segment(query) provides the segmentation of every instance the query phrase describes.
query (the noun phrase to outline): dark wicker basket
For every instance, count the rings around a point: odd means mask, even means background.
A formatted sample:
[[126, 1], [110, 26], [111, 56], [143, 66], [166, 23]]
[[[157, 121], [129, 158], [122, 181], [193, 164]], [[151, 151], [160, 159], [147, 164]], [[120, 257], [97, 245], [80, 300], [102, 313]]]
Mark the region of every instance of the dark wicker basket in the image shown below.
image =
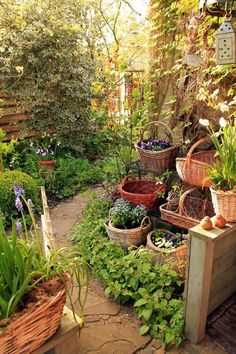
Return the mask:
[[153, 210], [158, 204], [160, 197], [159, 193], [165, 193], [167, 190], [167, 186], [164, 184], [156, 184], [156, 182], [148, 180], [144, 180], [138, 179], [133, 176], [128, 175], [119, 186], [118, 189], [120, 193], [122, 198], [130, 202], [134, 207], [140, 204], [144, 205], [147, 211]]
[[164, 204], [160, 207], [161, 216], [162, 220], [168, 221], [174, 225], [185, 229], [189, 229], [199, 224], [200, 220], [206, 216], [211, 217], [215, 215], [213, 207], [212, 202], [206, 199], [199, 198], [190, 196], [190, 193], [197, 190], [197, 188], [191, 188], [183, 193], [179, 200], [175, 201], [169, 201], [168, 203]]
[[[162, 122], [154, 121], [147, 124], [143, 129], [140, 134], [140, 141], [143, 141], [144, 133], [148, 127], [158, 125], [164, 126], [167, 131], [169, 132], [170, 136], [170, 141], [172, 146], [166, 149], [159, 151], [145, 150], [138, 146], [138, 142], [134, 144], [138, 155], [141, 161], [141, 165], [145, 168], [151, 171], [158, 173], [162, 173], [169, 169], [173, 167], [178, 151], [179, 147], [174, 142], [174, 137], [172, 132], [169, 127]], [[155, 132], [152, 137], [155, 138]], [[156, 132], [157, 128], [153, 131]]]

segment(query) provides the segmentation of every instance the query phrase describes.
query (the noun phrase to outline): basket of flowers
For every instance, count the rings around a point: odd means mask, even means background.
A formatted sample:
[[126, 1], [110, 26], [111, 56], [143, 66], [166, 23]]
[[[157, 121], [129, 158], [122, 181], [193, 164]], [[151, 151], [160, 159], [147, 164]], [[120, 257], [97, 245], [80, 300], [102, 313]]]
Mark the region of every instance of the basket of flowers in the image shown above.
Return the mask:
[[134, 207], [127, 201], [121, 198], [116, 200], [113, 208], [111, 208], [109, 213], [110, 217], [108, 221], [104, 224], [109, 238], [121, 247], [125, 249], [132, 245], [137, 246], [141, 245], [145, 239], [145, 237], [152, 228], [152, 223], [151, 219], [147, 216], [147, 212], [144, 206], [140, 205]]
[[187, 253], [188, 249], [187, 247], [186, 240], [181, 235], [172, 233], [168, 230], [162, 229], [157, 229], [150, 232], [147, 236], [147, 248], [154, 252], [154, 261], [160, 263], [164, 263], [169, 260], [173, 260], [178, 267], [185, 265], [187, 258]]
[[[140, 134], [140, 141], [137, 143], [135, 143], [135, 147], [140, 160], [143, 167], [151, 171], [160, 173], [164, 172], [168, 169], [172, 168], [179, 148], [174, 141], [174, 136], [172, 132], [168, 126], [162, 122], [154, 121], [147, 124], [143, 129]], [[168, 133], [168, 139], [156, 139], [157, 129], [158, 125], [164, 127]], [[151, 127], [153, 127], [152, 136], [147, 139], [144, 139], [144, 134], [146, 130]]]
[[146, 210], [149, 211], [153, 209], [157, 206], [160, 199], [167, 190], [167, 186], [162, 183], [157, 183], [153, 181], [139, 179], [133, 176], [129, 175], [124, 178], [123, 182], [119, 185], [118, 190], [120, 193], [122, 198], [130, 202], [134, 206], [141, 204], [145, 206]]

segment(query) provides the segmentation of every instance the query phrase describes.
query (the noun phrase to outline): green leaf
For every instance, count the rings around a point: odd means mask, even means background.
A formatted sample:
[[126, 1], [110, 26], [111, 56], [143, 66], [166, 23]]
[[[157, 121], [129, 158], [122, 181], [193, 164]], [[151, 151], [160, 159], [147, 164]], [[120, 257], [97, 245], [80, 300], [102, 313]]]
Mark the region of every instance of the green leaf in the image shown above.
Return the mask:
[[150, 318], [152, 314], [152, 309], [144, 309], [141, 313], [142, 317], [146, 320], [144, 321], [148, 321]]
[[137, 307], [147, 304], [148, 301], [146, 300], [148, 299], [142, 298], [138, 300], [137, 300], [134, 305], [136, 307]]
[[146, 325], [143, 325], [141, 326], [139, 331], [140, 335], [144, 335], [145, 334], [149, 331], [150, 327], [149, 326], [145, 324]]

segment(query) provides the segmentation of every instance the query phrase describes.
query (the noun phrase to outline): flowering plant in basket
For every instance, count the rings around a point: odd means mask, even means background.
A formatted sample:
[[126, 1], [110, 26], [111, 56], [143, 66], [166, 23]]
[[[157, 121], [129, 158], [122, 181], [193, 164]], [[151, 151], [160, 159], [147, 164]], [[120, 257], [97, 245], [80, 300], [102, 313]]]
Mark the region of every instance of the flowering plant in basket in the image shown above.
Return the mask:
[[236, 123], [235, 119], [226, 120], [222, 117], [219, 122], [220, 128], [218, 132], [215, 132], [210, 125], [209, 121], [204, 119], [200, 119], [200, 123], [206, 126], [212, 141], [216, 149], [219, 161], [212, 164], [211, 168], [209, 168], [208, 173], [212, 182], [212, 186], [211, 191], [214, 209], [217, 214], [220, 214], [228, 221], [236, 222]]
[[170, 251], [175, 249], [183, 245], [184, 243], [184, 241], [181, 235], [179, 234], [165, 233], [159, 230], [154, 230], [156, 231], [153, 231], [151, 238], [152, 243], [157, 247], [163, 249], [163, 251]]
[[147, 214], [147, 212], [144, 206], [140, 204], [135, 207], [131, 207], [133, 206], [127, 201], [121, 198], [116, 200], [114, 207], [110, 209], [110, 216], [112, 224], [115, 227], [125, 229], [129, 229], [137, 227], [141, 224], [141, 222]]
[[151, 137], [147, 139], [142, 141], [139, 141], [138, 144], [139, 147], [145, 150], [157, 151], [161, 151], [161, 150], [169, 148], [171, 145], [171, 143], [167, 140], [163, 140], [159, 139], [155, 140]]
[[[19, 186], [15, 184], [14, 189], [16, 200], [16, 207], [22, 214], [23, 226], [20, 221], [12, 224], [12, 230], [10, 235], [6, 234], [0, 217], [0, 333], [0, 348], [7, 354], [11, 353], [30, 352], [35, 350], [47, 340], [47, 335], [44, 331], [51, 336], [56, 330], [60, 323], [60, 319], [66, 299], [66, 293], [71, 299], [69, 282], [72, 286], [75, 280], [80, 288], [82, 279], [86, 284], [86, 267], [84, 261], [77, 257], [77, 252], [75, 248], [54, 249], [53, 244], [48, 245], [48, 252], [44, 250], [41, 233], [38, 229], [33, 213], [32, 206], [27, 202], [24, 190]], [[32, 318], [39, 308], [45, 305], [49, 312], [51, 308], [56, 317], [43, 313], [40, 319], [36, 317], [32, 322]], [[36, 337], [32, 333], [32, 341], [29, 342], [28, 334], [32, 328], [26, 327], [38, 320], [41, 321]], [[32, 225], [29, 230], [26, 226], [23, 209], [26, 205], [28, 209], [31, 217]], [[83, 304], [79, 290], [77, 300], [82, 310]], [[59, 309], [59, 314], [52, 304], [55, 297], [57, 300], [56, 305]], [[12, 337], [21, 335], [21, 340], [16, 340]], [[20, 327], [20, 334], [17, 332]], [[45, 320], [47, 323], [41, 323]], [[14, 347], [17, 345], [21, 347]]]

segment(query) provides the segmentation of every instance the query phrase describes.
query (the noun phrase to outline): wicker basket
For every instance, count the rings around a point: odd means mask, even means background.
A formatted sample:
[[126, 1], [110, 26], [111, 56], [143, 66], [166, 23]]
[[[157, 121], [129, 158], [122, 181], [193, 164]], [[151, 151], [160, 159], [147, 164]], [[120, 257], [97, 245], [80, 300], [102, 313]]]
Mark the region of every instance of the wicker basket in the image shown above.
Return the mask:
[[191, 188], [183, 193], [179, 200], [175, 201], [171, 201], [165, 204], [160, 207], [161, 216], [162, 220], [168, 221], [174, 225], [185, 229], [189, 229], [199, 224], [200, 220], [206, 216], [211, 217], [215, 215], [212, 203], [209, 200], [195, 197], [189, 196], [190, 193], [197, 190], [197, 188]]
[[110, 220], [105, 223], [104, 224], [108, 235], [110, 239], [111, 240], [115, 242], [116, 244], [125, 249], [132, 245], [137, 246], [141, 245], [145, 240], [146, 235], [149, 233], [152, 227], [152, 222], [151, 220], [147, 215], [142, 221], [140, 226], [136, 228], [130, 229], [120, 229], [113, 227], [111, 222]]
[[230, 191], [214, 190], [216, 189], [210, 188], [212, 199], [214, 209], [216, 214], [220, 214], [225, 218], [227, 222], [236, 222], [236, 192]]
[[122, 198], [130, 202], [134, 207], [140, 204], [144, 205], [147, 211], [153, 210], [158, 204], [160, 198], [158, 195], [159, 192], [166, 192], [167, 188], [166, 184], [156, 184], [156, 182], [148, 180], [143, 180], [135, 178], [134, 176], [129, 175], [124, 178], [123, 182], [119, 185], [118, 189], [120, 193]]
[[53, 297], [46, 299], [43, 303], [41, 302], [35, 304], [31, 311], [24, 314], [22, 316], [11, 322], [4, 332], [0, 334], [0, 354], [29, 354], [38, 348], [54, 334], [59, 327], [61, 318], [66, 300], [66, 291], [64, 288], [57, 292]]
[[209, 141], [209, 138], [203, 138], [196, 142], [191, 148], [188, 153], [186, 158], [176, 158], [176, 167], [179, 177], [184, 181], [189, 184], [193, 186], [206, 187], [210, 187], [211, 183], [210, 179], [207, 173], [207, 168], [209, 168], [213, 162], [217, 161], [216, 155], [216, 151], [204, 151], [198, 152], [193, 154], [194, 149], [204, 142]]
[[154, 261], [162, 264], [169, 261], [169, 260], [173, 260], [176, 264], [176, 265], [179, 270], [185, 266], [187, 259], [188, 248], [186, 244], [183, 245], [172, 250], [167, 252], [162, 248], [156, 247], [153, 243], [151, 239], [152, 235], [153, 235], [154, 231], [161, 231], [161, 232], [175, 236], [175, 234], [167, 230], [161, 229], [156, 229], [158, 230], [151, 231], [147, 236], [147, 248], [153, 251], [154, 257]]
[[[164, 126], [166, 130], [170, 133], [170, 140], [173, 145], [169, 148], [158, 151], [145, 150], [138, 146], [138, 142], [134, 144], [138, 155], [141, 161], [141, 165], [145, 168], [151, 171], [158, 173], [162, 173], [169, 169], [173, 167], [174, 163], [179, 147], [174, 142], [174, 137], [172, 132], [169, 127], [162, 122], [154, 121], [149, 123], [145, 126], [141, 132], [140, 137], [140, 141], [143, 141], [144, 133], [148, 127], [158, 125]], [[155, 138], [155, 133], [157, 129], [156, 128], [153, 134], [153, 138]]]

